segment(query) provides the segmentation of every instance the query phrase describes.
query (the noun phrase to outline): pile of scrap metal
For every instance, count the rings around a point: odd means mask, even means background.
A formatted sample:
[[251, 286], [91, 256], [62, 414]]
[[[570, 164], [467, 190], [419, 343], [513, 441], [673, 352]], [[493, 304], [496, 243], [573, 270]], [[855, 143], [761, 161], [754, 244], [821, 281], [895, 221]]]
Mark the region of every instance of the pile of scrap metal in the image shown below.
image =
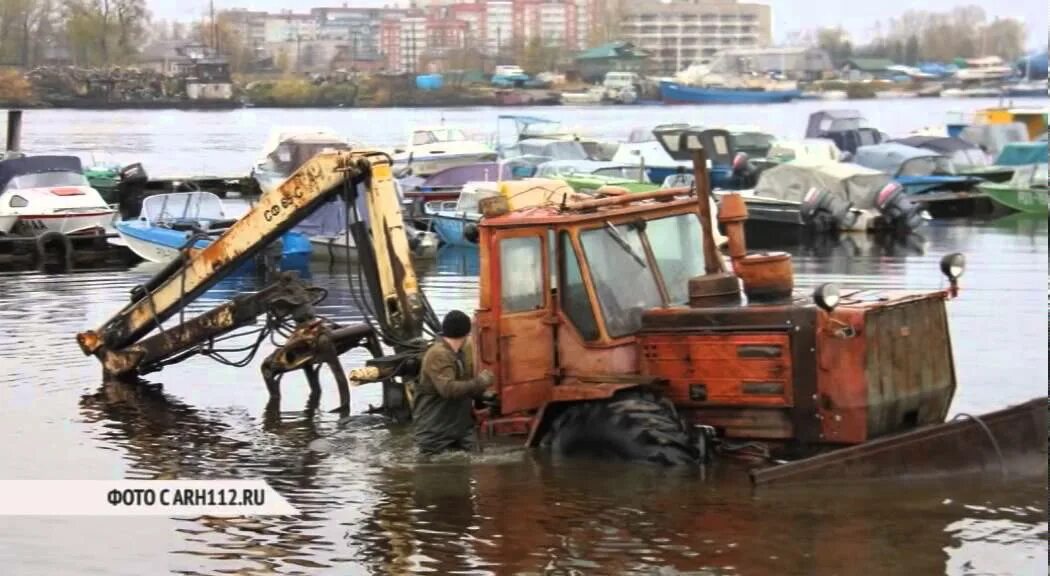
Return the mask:
[[179, 101], [187, 98], [183, 81], [149, 69], [125, 68], [119, 67], [103, 68], [59, 67], [49, 66], [35, 68], [26, 74], [39, 101], [54, 105], [79, 101], [89, 101], [105, 103]]

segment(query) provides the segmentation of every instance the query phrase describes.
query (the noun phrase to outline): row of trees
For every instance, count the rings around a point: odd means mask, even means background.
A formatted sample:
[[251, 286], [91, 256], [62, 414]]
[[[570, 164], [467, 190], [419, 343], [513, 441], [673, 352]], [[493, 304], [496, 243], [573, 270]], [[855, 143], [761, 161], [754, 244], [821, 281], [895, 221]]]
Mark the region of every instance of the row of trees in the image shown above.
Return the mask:
[[853, 56], [888, 58], [896, 62], [913, 65], [921, 61], [950, 61], [955, 58], [970, 58], [991, 55], [1013, 60], [1024, 53], [1025, 25], [1016, 19], [988, 19], [984, 10], [976, 6], [963, 6], [944, 13], [916, 10], [908, 11], [886, 23], [876, 23], [873, 41], [865, 45], [855, 46], [847, 33], [840, 28], [824, 28], [816, 32], [815, 43], [826, 50], [837, 64]]
[[145, 38], [149, 16], [144, 0], [0, 0], [0, 63], [27, 67], [65, 56], [80, 65], [101, 65], [120, 64], [133, 61]]

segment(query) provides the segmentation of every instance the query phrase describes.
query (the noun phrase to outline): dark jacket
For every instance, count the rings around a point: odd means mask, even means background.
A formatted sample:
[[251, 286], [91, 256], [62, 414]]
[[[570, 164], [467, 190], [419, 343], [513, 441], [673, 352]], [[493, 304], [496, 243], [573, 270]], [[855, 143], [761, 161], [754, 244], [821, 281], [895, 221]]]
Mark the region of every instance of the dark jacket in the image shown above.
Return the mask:
[[473, 450], [474, 444], [473, 397], [482, 393], [486, 388], [473, 377], [473, 354], [469, 338], [457, 354], [440, 336], [428, 349], [424, 355], [419, 380], [416, 387], [413, 412], [414, 434], [419, 450], [425, 454], [434, 454], [449, 450]]

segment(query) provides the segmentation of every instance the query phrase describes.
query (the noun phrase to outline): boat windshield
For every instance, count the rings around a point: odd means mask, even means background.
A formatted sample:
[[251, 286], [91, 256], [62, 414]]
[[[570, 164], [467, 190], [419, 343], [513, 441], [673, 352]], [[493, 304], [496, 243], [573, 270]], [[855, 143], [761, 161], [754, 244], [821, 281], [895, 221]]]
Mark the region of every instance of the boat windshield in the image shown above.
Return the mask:
[[143, 202], [141, 217], [154, 224], [168, 224], [176, 222], [198, 222], [205, 223], [227, 219], [222, 202], [217, 195], [209, 192], [188, 192], [182, 193], [161, 194], [147, 197]]
[[463, 189], [458, 199], [456, 206], [456, 213], [462, 213], [475, 214], [480, 212], [479, 204], [482, 199], [499, 195], [498, 190], [484, 187], [467, 185]]
[[418, 131], [413, 134], [413, 138], [412, 145], [417, 146], [426, 145], [441, 142], [458, 142], [467, 141], [466, 135], [462, 130], [454, 128], [442, 128], [438, 129]]
[[613, 166], [611, 167], [604, 167], [593, 171], [593, 175], [627, 179], [640, 182], [649, 183], [650, 181], [641, 166]]
[[549, 157], [556, 160], [588, 160], [588, 156], [584, 148], [579, 142], [565, 140], [567, 141], [548, 141], [541, 143], [535, 143], [523, 142], [521, 146], [522, 152], [526, 154], [534, 154]]
[[542, 122], [536, 122], [528, 124], [521, 130], [521, 137], [547, 136], [545, 137], [558, 136], [567, 133], [561, 123], [555, 122], [544, 121]]
[[763, 157], [768, 154], [773, 145], [774, 139], [771, 135], [758, 132], [744, 132], [732, 134], [731, 138], [734, 150], [746, 152], [751, 155]]
[[11, 179], [3, 189], [6, 190], [45, 188], [63, 186], [88, 186], [89, 184], [84, 175], [76, 172], [62, 171], [52, 171], [50, 172], [45, 172], [20, 175]]
[[[688, 279], [703, 274], [704, 268], [699, 221], [695, 214], [689, 213], [652, 220], [618, 224], [605, 222], [602, 226], [581, 232], [580, 239], [609, 335], [614, 338], [631, 335], [640, 328], [642, 314], [645, 310], [668, 305], [680, 305], [688, 302]], [[668, 293], [668, 301], [664, 301], [659, 289], [658, 278], [662, 279]]]

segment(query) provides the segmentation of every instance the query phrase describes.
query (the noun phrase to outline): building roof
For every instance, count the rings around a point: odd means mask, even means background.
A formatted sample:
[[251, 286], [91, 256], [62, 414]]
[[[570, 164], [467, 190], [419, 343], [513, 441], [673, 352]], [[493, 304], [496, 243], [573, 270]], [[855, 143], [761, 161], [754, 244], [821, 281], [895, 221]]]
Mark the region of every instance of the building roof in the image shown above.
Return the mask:
[[619, 58], [624, 59], [635, 59], [646, 58], [650, 55], [646, 52], [638, 49], [631, 42], [619, 41], [604, 44], [582, 51], [574, 57], [578, 60], [603, 59]]
[[852, 67], [865, 72], [881, 72], [885, 71], [890, 67], [896, 65], [892, 60], [881, 58], [852, 58], [847, 60], [847, 64]]

